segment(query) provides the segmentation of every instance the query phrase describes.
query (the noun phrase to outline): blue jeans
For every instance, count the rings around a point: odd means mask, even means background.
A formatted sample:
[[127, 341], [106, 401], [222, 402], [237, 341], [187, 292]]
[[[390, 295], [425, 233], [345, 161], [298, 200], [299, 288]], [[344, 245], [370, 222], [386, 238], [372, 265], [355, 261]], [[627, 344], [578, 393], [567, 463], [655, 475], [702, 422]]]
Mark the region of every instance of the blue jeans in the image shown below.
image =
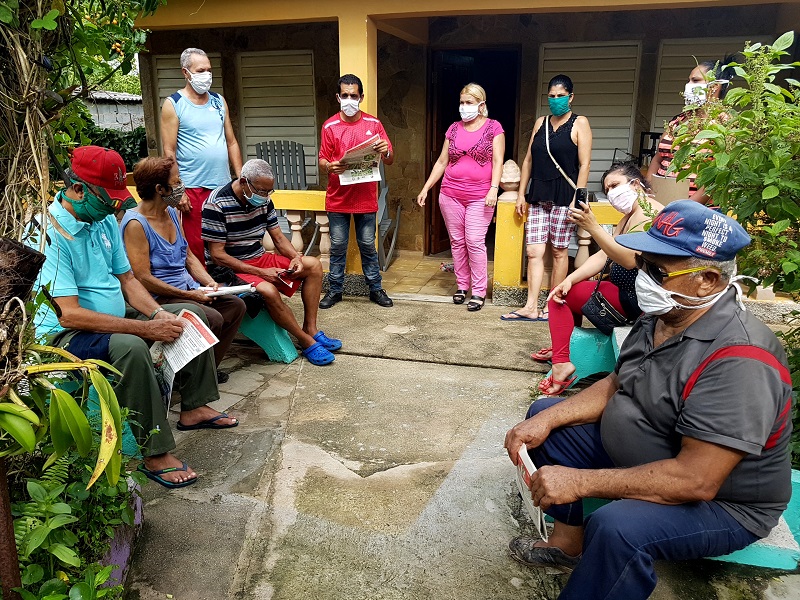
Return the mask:
[[371, 291], [378, 291], [383, 288], [376, 245], [376, 213], [351, 214], [347, 213], [328, 212], [331, 241], [331, 247], [329, 280], [330, 292], [341, 294], [343, 289], [351, 215], [354, 221], [364, 277]]
[[[695, 502], [677, 505], [666, 505], [643, 501], [623, 499], [614, 501], [596, 510], [583, 521], [583, 507], [580, 501], [567, 505], [553, 506], [545, 512], [567, 525], [585, 525], [582, 558], [559, 597], [563, 600], [619, 599], [636, 600], [648, 598], [656, 587], [655, 560], [687, 560], [727, 554], [755, 542], [759, 538], [748, 531], [716, 502]], [[541, 446], [529, 451], [536, 466], [555, 464], [577, 468], [613, 468], [613, 464], [602, 446], [599, 423], [554, 430]], [[559, 402], [562, 398], [548, 398], [536, 401], [529, 409], [527, 418]]]

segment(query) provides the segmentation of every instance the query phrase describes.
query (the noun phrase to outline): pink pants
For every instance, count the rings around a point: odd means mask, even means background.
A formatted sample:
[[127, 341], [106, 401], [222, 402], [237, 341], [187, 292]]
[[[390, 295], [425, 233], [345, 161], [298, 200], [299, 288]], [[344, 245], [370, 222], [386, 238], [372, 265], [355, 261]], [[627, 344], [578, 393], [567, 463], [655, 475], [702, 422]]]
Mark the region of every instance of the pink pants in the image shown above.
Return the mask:
[[456, 278], [459, 289], [465, 290], [472, 289], [472, 295], [485, 297], [487, 289], [487, 256], [485, 238], [494, 213], [494, 207], [486, 206], [484, 198], [473, 200], [462, 200], [440, 193], [439, 204], [449, 234]]
[[[573, 285], [565, 298], [565, 304], [560, 304], [551, 299], [548, 304], [549, 318], [549, 326], [553, 348], [552, 363], [556, 364], [570, 362], [569, 345], [572, 332], [575, 327], [580, 325], [583, 317], [581, 309], [593, 292], [597, 284], [596, 280], [586, 280]], [[601, 281], [599, 290], [615, 309], [624, 314], [619, 295], [619, 289], [609, 281]]]

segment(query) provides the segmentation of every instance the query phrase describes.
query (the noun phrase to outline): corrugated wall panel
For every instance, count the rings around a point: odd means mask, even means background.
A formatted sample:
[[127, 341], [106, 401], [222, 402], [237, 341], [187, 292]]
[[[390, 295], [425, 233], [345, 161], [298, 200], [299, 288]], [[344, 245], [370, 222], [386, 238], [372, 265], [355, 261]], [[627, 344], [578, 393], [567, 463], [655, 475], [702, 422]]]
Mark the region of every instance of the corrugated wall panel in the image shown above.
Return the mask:
[[315, 100], [313, 56], [312, 51], [307, 51], [245, 52], [238, 54], [238, 68], [240, 88], [241, 144], [245, 160], [256, 157], [255, 144], [266, 140], [289, 140], [304, 144], [306, 173], [309, 185], [318, 184], [317, 159], [319, 138], [317, 129]]
[[663, 131], [665, 124], [684, 109], [683, 91], [689, 75], [698, 63], [708, 60], [722, 60], [725, 55], [741, 51], [744, 47], [746, 41], [768, 43], [772, 40], [758, 36], [743, 37], [666, 39], [660, 45], [657, 77], [655, 87], [655, 99], [651, 125], [652, 131]]

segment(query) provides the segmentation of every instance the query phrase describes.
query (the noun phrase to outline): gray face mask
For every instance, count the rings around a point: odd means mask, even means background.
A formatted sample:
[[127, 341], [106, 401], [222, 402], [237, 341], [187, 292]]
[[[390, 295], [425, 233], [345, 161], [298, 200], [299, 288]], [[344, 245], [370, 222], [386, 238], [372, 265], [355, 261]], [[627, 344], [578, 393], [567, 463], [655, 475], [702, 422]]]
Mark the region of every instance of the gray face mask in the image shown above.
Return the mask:
[[182, 183], [172, 187], [172, 191], [167, 195], [162, 195], [162, 199], [167, 206], [173, 207], [177, 207], [179, 203], [185, 192], [185, 187]]

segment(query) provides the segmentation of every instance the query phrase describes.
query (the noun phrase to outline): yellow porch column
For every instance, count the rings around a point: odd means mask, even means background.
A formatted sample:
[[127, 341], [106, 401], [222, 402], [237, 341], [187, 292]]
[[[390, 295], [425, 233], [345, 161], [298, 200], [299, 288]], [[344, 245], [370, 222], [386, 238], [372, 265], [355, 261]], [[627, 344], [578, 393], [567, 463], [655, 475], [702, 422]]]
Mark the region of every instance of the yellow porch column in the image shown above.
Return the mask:
[[[346, 12], [339, 14], [339, 41], [340, 75], [351, 73], [359, 77], [362, 81], [364, 89], [364, 100], [361, 105], [362, 110], [373, 115], [377, 115], [377, 30], [374, 22], [366, 13], [357, 11]], [[358, 273], [362, 271], [360, 258], [354, 226], [351, 221], [346, 268], [346, 273]]]
[[493, 284], [511, 287], [522, 287], [522, 263], [524, 259], [524, 230], [525, 220], [516, 213], [516, 197], [512, 200], [499, 200], [497, 204], [494, 258], [494, 267]]

